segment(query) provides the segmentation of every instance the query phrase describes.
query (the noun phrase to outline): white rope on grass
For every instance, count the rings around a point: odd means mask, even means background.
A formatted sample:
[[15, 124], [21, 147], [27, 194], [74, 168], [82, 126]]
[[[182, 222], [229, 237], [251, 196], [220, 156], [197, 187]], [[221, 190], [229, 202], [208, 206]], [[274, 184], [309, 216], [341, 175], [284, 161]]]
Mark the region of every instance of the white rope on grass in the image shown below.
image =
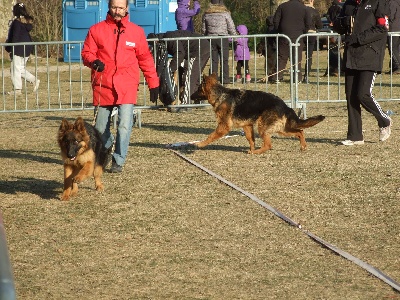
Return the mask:
[[[268, 210], [286, 222], [290, 225], [296, 227], [309, 237], [314, 241], [318, 243], [327, 248], [333, 252], [351, 261], [386, 283], [396, 290], [400, 292], [400, 284], [390, 277], [388, 276], [378, 269], [354, 256], [329, 243], [315, 235], [309, 231], [302, 229], [301, 224], [291, 219], [278, 210], [261, 200], [254, 195], [244, 190], [217, 174], [206, 168], [200, 164], [177, 151], [170, 148], [169, 150], [176, 154], [176, 155], [200, 169], [224, 183], [234, 189], [238, 191]], [[194, 142], [186, 142], [186, 146], [187, 145]]]

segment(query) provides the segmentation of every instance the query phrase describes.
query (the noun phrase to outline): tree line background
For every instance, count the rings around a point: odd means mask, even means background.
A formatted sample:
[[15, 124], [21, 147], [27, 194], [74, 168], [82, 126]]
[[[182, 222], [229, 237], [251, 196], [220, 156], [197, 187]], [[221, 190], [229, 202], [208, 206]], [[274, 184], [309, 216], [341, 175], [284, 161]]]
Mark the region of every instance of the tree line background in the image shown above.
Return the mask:
[[[14, 3], [23, 2], [26, 4], [28, 11], [34, 18], [34, 28], [32, 32], [32, 37], [35, 42], [58, 41], [63, 41], [62, 28], [62, 0], [44, 0], [14, 1], [1, 0], [1, 15], [4, 16], [3, 21], [12, 19], [12, 13], [11, 8]], [[249, 30], [249, 34], [262, 34], [266, 32], [266, 19], [268, 15], [273, 15], [278, 5], [286, 1], [284, 0], [224, 0], [224, 3], [231, 12], [235, 25], [245, 24]], [[201, 33], [201, 25], [202, 17], [210, 2], [209, 0], [200, 0], [201, 8], [201, 13], [194, 18], [195, 28], [196, 32]], [[332, 0], [315, 0], [314, 5], [316, 9], [320, 12], [321, 16], [327, 12]], [[4, 37], [7, 35], [8, 28], [5, 28]]]

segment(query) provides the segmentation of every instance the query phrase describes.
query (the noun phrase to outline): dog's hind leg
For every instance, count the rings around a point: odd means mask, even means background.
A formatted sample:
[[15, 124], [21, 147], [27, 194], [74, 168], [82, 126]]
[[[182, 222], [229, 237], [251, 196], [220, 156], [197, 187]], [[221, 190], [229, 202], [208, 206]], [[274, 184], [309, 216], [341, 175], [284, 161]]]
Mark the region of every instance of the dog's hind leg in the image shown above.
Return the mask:
[[206, 146], [212, 142], [222, 137], [228, 133], [229, 133], [230, 129], [230, 127], [225, 123], [219, 123], [217, 127], [214, 132], [213, 132], [204, 140], [194, 144], [198, 147], [201, 148]]
[[302, 130], [297, 130], [293, 129], [293, 131], [287, 132], [279, 132], [280, 135], [288, 137], [297, 137], [300, 141], [300, 150], [303, 151], [307, 149], [307, 146], [305, 138], [304, 131]]
[[243, 126], [244, 133], [246, 138], [248, 141], [250, 145], [250, 149], [248, 152], [250, 155], [255, 149], [255, 143], [254, 130], [253, 125], [245, 125], [247, 126]]
[[255, 154], [261, 154], [268, 150], [272, 149], [271, 136], [270, 134], [265, 131], [265, 132], [259, 135], [262, 137], [263, 143], [261, 147], [261, 148], [248, 153]]
[[96, 165], [94, 169], [93, 177], [94, 176], [96, 190], [100, 192], [104, 190], [104, 186], [101, 180], [101, 177], [103, 173], [103, 169], [102, 166], [98, 165]]

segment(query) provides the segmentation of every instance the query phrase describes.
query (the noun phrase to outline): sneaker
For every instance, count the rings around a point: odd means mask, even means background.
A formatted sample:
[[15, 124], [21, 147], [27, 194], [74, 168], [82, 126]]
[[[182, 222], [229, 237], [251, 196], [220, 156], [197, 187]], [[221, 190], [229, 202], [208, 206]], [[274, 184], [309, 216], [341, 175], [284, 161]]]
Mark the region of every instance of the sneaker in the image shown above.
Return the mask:
[[241, 75], [236, 75], [236, 83], [242, 83], [242, 79]]
[[364, 140], [359, 141], [345, 140], [340, 142], [343, 144], [341, 145], [349, 146], [358, 145], [362, 145], [364, 144]]
[[113, 173], [121, 173], [122, 171], [122, 166], [118, 165], [114, 159], [113, 157], [112, 161], [112, 165], [110, 169], [110, 172]]
[[251, 75], [249, 74], [247, 74], [245, 78], [246, 82], [246, 83], [250, 83], [251, 81]]
[[22, 95], [22, 91], [20, 90], [12, 90], [14, 91], [10, 91], [5, 94], [9, 95]]
[[380, 131], [379, 140], [383, 142], [384, 141], [388, 139], [390, 137], [391, 133], [391, 130], [392, 122], [390, 118], [390, 122], [389, 126], [381, 128], [380, 127]]
[[40, 84], [40, 80], [38, 79], [37, 79], [34, 85], [33, 93], [34, 91], [35, 93], [38, 89]]

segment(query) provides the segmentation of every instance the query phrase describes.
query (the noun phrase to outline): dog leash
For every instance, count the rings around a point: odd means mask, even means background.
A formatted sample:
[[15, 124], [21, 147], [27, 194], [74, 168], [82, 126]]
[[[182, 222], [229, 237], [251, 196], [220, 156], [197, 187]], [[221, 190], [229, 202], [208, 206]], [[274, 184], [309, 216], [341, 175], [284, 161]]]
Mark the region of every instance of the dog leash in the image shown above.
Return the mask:
[[400, 284], [390, 277], [378, 269], [345, 251], [344, 251], [330, 243], [315, 235], [311, 232], [307, 230], [303, 229], [301, 224], [288, 217], [284, 214], [270, 205], [258, 198], [254, 195], [242, 189], [236, 185], [227, 180], [221, 176], [215, 173], [193, 160], [187, 157], [181, 153], [173, 149], [169, 148], [174, 154], [220, 181], [230, 187], [236, 190], [249, 198], [271, 212], [278, 217], [290, 225], [297, 228], [311, 239], [317, 243], [325, 247], [330, 250], [334, 253], [339, 255], [347, 259], [357, 265], [384, 282], [389, 285], [394, 289], [400, 292]]
[[[98, 113], [100, 106], [101, 93], [102, 85], [102, 74], [100, 74], [100, 87], [99, 91], [98, 102], [94, 116], [92, 123], [93, 126], [95, 126], [96, 121]], [[95, 75], [92, 82], [92, 87], [93, 85], [93, 84], [95, 77], [97, 73], [97, 69], [95, 72]]]

